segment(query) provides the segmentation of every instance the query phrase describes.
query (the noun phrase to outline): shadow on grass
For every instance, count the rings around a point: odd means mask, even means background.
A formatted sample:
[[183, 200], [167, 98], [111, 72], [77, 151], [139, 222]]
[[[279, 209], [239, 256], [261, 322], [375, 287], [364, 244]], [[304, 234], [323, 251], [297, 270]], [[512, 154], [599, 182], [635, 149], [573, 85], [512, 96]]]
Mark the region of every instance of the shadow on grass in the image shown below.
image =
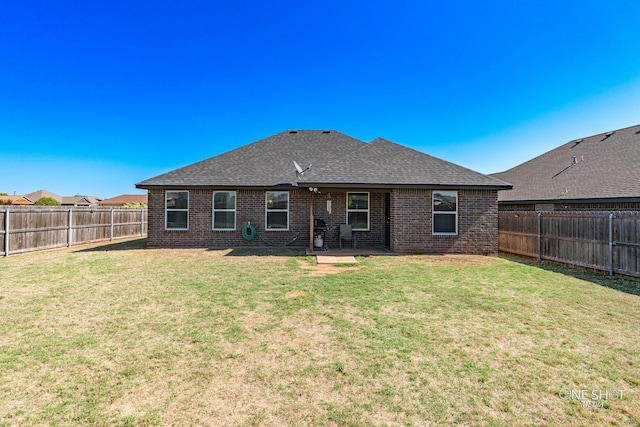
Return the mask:
[[540, 261], [533, 259], [510, 254], [500, 253], [500, 257], [514, 262], [561, 274], [586, 281], [615, 290], [633, 295], [640, 296], [640, 281], [629, 279], [625, 279], [618, 277], [610, 277], [601, 273], [594, 272], [579, 268], [575, 268], [560, 264], [547, 261]]
[[146, 249], [147, 245], [147, 238], [140, 238], [139, 239], [129, 240], [117, 242], [113, 242], [105, 244], [99, 244], [96, 246], [92, 246], [88, 248], [79, 249], [75, 252], [92, 252], [115, 251], [124, 251]]
[[[224, 256], [279, 256], [292, 257], [305, 255], [305, 250], [301, 248], [266, 248], [262, 247], [250, 248], [239, 248], [217, 247], [203, 248], [202, 247], [193, 249], [205, 249], [209, 251], [230, 251]], [[116, 242], [102, 243], [97, 242], [88, 247], [79, 247], [75, 252], [93, 252], [116, 251], [121, 251], [140, 250], [147, 249], [147, 238], [136, 239]], [[174, 248], [177, 250], [185, 248]]]
[[[286, 248], [282, 247], [278, 248], [277, 247], [269, 248], [259, 247], [261, 248], [230, 248], [231, 250], [224, 256], [236, 256], [240, 257], [249, 256], [279, 256], [290, 257], [305, 256], [305, 250], [300, 248]], [[221, 250], [218, 248], [212, 248], [209, 250]]]

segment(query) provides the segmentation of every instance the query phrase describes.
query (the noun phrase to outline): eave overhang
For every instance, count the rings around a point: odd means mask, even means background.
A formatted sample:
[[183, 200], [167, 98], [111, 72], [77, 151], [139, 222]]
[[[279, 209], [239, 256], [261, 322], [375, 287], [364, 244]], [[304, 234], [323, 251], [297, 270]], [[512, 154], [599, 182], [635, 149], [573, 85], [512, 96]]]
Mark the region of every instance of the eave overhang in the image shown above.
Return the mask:
[[587, 203], [640, 203], [640, 197], [621, 197], [619, 198], [593, 198], [571, 199], [548, 199], [526, 200], [513, 200], [503, 201], [499, 200], [499, 204], [509, 205], [516, 204], [534, 204], [557, 203], [561, 204], [564, 203], [570, 204]]
[[231, 189], [229, 188], [252, 190], [285, 189], [304, 188], [309, 187], [329, 189], [376, 189], [380, 190], [401, 189], [419, 189], [442, 190], [487, 190], [492, 191], [509, 190], [513, 186], [499, 185], [473, 185], [463, 184], [459, 185], [451, 184], [446, 185], [442, 184], [381, 184], [359, 183], [336, 183], [314, 182], [300, 182], [296, 184], [281, 184], [262, 186], [230, 185], [154, 185], [136, 184], [136, 188], [145, 189], [161, 189], [170, 190], [193, 189], [213, 190], [218, 189]]

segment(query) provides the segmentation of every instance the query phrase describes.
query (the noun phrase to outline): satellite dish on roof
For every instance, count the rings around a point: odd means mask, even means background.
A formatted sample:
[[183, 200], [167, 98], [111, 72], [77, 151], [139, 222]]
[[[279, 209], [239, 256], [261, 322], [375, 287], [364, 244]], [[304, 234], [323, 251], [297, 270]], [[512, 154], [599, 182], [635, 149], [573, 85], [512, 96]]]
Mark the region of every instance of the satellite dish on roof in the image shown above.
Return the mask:
[[302, 174], [304, 172], [300, 165], [294, 160], [293, 162], [294, 166], [295, 167], [298, 174]]
[[304, 170], [294, 159], [293, 163], [298, 175], [303, 175], [305, 171], [309, 170], [311, 166], [311, 164], [309, 164]]

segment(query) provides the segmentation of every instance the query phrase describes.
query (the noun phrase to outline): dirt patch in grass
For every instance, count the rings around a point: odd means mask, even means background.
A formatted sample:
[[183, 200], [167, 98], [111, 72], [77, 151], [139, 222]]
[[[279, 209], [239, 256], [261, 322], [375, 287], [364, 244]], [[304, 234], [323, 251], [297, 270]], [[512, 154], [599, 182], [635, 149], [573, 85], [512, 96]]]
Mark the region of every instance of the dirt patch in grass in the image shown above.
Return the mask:
[[359, 265], [349, 264], [321, 264], [311, 263], [306, 260], [298, 260], [298, 264], [301, 269], [306, 272], [308, 276], [320, 277], [328, 275], [341, 273], [347, 271], [354, 271], [359, 269], [361, 267]]

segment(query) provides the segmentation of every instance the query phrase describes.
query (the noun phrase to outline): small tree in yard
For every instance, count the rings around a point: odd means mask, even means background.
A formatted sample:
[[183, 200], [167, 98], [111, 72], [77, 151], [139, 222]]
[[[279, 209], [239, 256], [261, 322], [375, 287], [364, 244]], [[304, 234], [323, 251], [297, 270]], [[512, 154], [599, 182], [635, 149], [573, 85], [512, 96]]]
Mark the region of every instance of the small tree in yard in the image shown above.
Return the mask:
[[41, 206], [61, 206], [60, 202], [51, 197], [42, 197], [34, 203], [34, 205]]
[[147, 208], [147, 204], [138, 202], [131, 202], [129, 203], [123, 204], [123, 207], [126, 208]]

